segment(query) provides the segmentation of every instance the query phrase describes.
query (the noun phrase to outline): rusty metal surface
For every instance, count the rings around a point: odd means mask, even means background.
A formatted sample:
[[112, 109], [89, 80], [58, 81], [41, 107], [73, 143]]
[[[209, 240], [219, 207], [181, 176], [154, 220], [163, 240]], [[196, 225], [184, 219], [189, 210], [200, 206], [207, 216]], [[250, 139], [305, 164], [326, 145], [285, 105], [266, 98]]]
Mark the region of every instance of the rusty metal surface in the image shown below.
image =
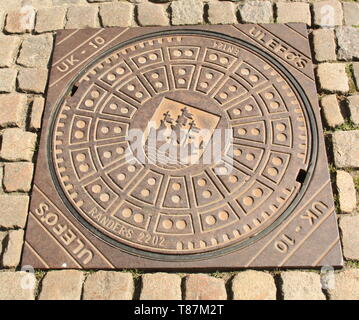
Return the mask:
[[[57, 36], [42, 131], [22, 264], [42, 268], [111, 268], [216, 269], [220, 268], [341, 265], [342, 258], [331, 190], [306, 30], [302, 24], [285, 25], [254, 25], [126, 29], [122, 28], [60, 31]], [[189, 133], [183, 143], [178, 140], [174, 143], [196, 145], [199, 151], [190, 156], [190, 162], [183, 161], [183, 157], [169, 158], [160, 145], [140, 144], [146, 162], [140, 160], [128, 138], [136, 130], [144, 131], [143, 141], [147, 142], [153, 131], [158, 133], [161, 128], [173, 132], [184, 129]], [[219, 162], [202, 163], [205, 152], [211, 147], [216, 132], [232, 132], [233, 140], [220, 139], [219, 153], [222, 157]], [[202, 139], [197, 133], [202, 129], [208, 130]]]

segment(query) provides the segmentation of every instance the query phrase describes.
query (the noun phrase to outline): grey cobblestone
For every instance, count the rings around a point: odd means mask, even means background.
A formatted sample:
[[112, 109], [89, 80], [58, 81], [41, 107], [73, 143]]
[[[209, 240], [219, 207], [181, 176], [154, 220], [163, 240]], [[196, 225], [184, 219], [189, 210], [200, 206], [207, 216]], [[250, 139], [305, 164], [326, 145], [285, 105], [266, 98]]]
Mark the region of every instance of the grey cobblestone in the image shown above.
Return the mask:
[[97, 3], [106, 2], [110, 2], [113, 0], [86, 0], [90, 3]]
[[35, 9], [34, 9], [29, 6], [28, 6], [26, 10], [20, 9], [13, 10], [7, 12], [5, 23], [4, 30], [9, 33], [23, 33], [28, 32], [33, 30], [34, 28], [36, 13]]
[[237, 7], [234, 3], [230, 2], [209, 2], [208, 5], [208, 19], [211, 24], [233, 24], [237, 23], [237, 17], [236, 15], [237, 11]]
[[204, 274], [192, 274], [187, 276], [185, 282], [185, 300], [226, 300], [227, 296], [224, 279], [220, 279]]
[[331, 300], [359, 300], [359, 269], [348, 269], [336, 274], [335, 277], [335, 286], [329, 292]]
[[17, 81], [18, 79], [18, 85], [19, 89], [25, 92], [40, 93], [44, 93], [47, 81], [48, 73], [48, 69], [42, 68], [24, 68], [19, 70]]
[[137, 8], [138, 20], [141, 26], [164, 26], [169, 25], [169, 20], [168, 16], [167, 11], [166, 12], [168, 6], [166, 4], [165, 6], [151, 3], [142, 3], [137, 6]]
[[349, 173], [344, 171], [338, 170], [336, 176], [336, 182], [338, 191], [339, 199], [339, 203], [341, 212], [346, 213], [351, 213], [356, 207], [356, 192], [353, 179]]
[[6, 231], [0, 231], [0, 255], [4, 254], [3, 253], [3, 249], [4, 251], [6, 247], [6, 245], [5, 241], [7, 236], [8, 236], [8, 232]]
[[259, 271], [249, 270], [247, 271], [241, 272], [235, 276], [232, 283], [233, 300], [276, 300], [277, 290], [273, 276], [268, 273]]
[[239, 12], [240, 12], [241, 21], [243, 22], [254, 23], [268, 23], [273, 22], [273, 12], [272, 3], [269, 1], [260, 1], [255, 0], [251, 1], [248, 1], [243, 4], [245, 5], [240, 6]]
[[359, 3], [351, 2], [343, 2], [342, 5], [343, 5], [344, 19], [344, 23], [347, 25], [359, 25]]
[[358, 230], [359, 226], [359, 216], [344, 216], [340, 218], [340, 228], [342, 232], [342, 240], [344, 257], [347, 259], [359, 260], [359, 234]]
[[22, 4], [22, 0], [12, 0], [10, 1], [4, 1], [0, 2], [0, 9], [3, 9], [7, 11], [19, 8]]
[[59, 271], [51, 271], [46, 274], [42, 281], [42, 287], [41, 291], [39, 295], [39, 300], [80, 300], [81, 296], [82, 286], [84, 280], [84, 276], [83, 272], [75, 270], [61, 270]]
[[17, 191], [22, 192], [26, 192], [30, 191], [33, 174], [34, 167], [33, 163], [29, 162], [16, 162], [12, 163], [5, 163], [4, 168], [4, 174], [3, 181], [4, 189], [8, 192], [13, 192]]
[[317, 68], [317, 74], [320, 86], [322, 90], [334, 92], [340, 92], [344, 93], [349, 91], [348, 77], [346, 73], [346, 65], [343, 63], [320, 63]]
[[65, 27], [67, 29], [87, 28], [91, 28], [98, 27], [99, 23], [98, 22], [98, 7], [94, 6], [83, 6], [75, 7], [77, 6], [73, 6], [68, 8], [67, 17], [67, 21]]
[[354, 124], [359, 125], [359, 95], [353, 95], [355, 96], [350, 96], [347, 98], [349, 111], [350, 111], [350, 117]]
[[24, 235], [24, 230], [19, 229], [21, 230], [10, 230], [8, 233], [8, 242], [3, 255], [2, 266], [7, 267], [16, 267], [19, 265], [20, 261]]
[[336, 54], [336, 45], [334, 31], [331, 29], [318, 29], [313, 31], [313, 42], [314, 46], [315, 58], [318, 62], [331, 61], [335, 61], [337, 57]]
[[5, 12], [2, 10], [0, 10], [0, 31], [2, 31], [4, 27], [5, 21]]
[[84, 285], [83, 298], [85, 300], [130, 300], [133, 298], [134, 290], [134, 283], [132, 275], [130, 273], [109, 271], [99, 271], [89, 275], [86, 280]]
[[310, 26], [311, 24], [311, 19], [310, 8], [308, 3], [298, 2], [279, 2], [276, 4], [277, 10], [277, 23], [287, 23], [292, 22], [305, 23]]
[[35, 97], [32, 104], [31, 108], [30, 125], [30, 129], [35, 130], [36, 130], [40, 129], [41, 125], [41, 121], [43, 112], [44, 106], [45, 101], [43, 97]]
[[127, 27], [133, 25], [133, 15], [134, 7], [132, 4], [125, 2], [120, 2], [118, 3], [108, 3], [100, 5], [100, 15], [102, 23], [104, 27], [113, 27], [117, 26], [122, 27]]
[[321, 282], [320, 275], [316, 273], [312, 272], [293, 271], [281, 272], [282, 284], [282, 288], [284, 300], [325, 300], [325, 297], [322, 291], [321, 286]]
[[21, 47], [19, 56], [17, 59], [17, 63], [23, 66], [28, 67], [46, 67], [48, 63], [50, 56], [51, 56], [53, 39], [52, 35], [48, 34], [42, 34], [44, 35], [33, 36], [28, 38], [24, 40]]
[[356, 87], [359, 92], [359, 62], [353, 62], [352, 65], [352, 67], [354, 79], [356, 86]]
[[66, 14], [67, 9], [63, 7], [52, 7], [48, 8], [43, 8], [37, 11], [36, 23], [35, 27], [35, 31], [39, 33], [62, 29], [64, 27]]
[[7, 228], [24, 228], [25, 226], [28, 211], [29, 197], [24, 195], [19, 196], [19, 195], [14, 196], [12, 195], [0, 195], [0, 227]]
[[341, 59], [346, 60], [350, 60], [354, 58], [359, 58], [359, 30], [358, 28], [350, 27], [340, 27], [336, 29], [336, 33], [338, 44], [338, 58]]
[[27, 289], [22, 289], [22, 285], [21, 285], [24, 280], [25, 272], [0, 272], [0, 284], [1, 282], [0, 291], [0, 300], [35, 300], [35, 288]]
[[200, 0], [177, 0], [172, 2], [171, 1], [172, 17], [172, 25], [198, 24], [203, 23], [203, 2]]
[[331, 27], [339, 25], [342, 25], [343, 17], [343, 12], [341, 2], [336, 0], [328, 0], [324, 1], [317, 1], [313, 3], [314, 20], [314, 24], [319, 26], [326, 27]]
[[48, 7], [54, 5], [53, 0], [35, 0], [27, 1], [27, 3], [26, 4], [26, 0], [24, 1], [23, 1], [22, 5], [26, 5], [28, 3], [30, 4], [37, 9], [43, 7]]
[[4, 127], [15, 126], [20, 127], [24, 125], [25, 119], [25, 114], [27, 106], [27, 98], [25, 94], [13, 93], [8, 94], [0, 94], [0, 127]]
[[325, 120], [326, 122], [330, 127], [334, 127], [340, 125], [344, 123], [344, 119], [341, 113], [339, 103], [337, 99], [335, 94], [331, 94], [333, 95], [328, 95], [323, 97], [320, 102]]
[[17, 36], [7, 36], [1, 35], [0, 38], [0, 48], [6, 48], [6, 50], [0, 50], [0, 67], [8, 67], [12, 65], [14, 61], [18, 48], [19, 48], [20, 40]]
[[77, 5], [88, 4], [87, 0], [51, 0], [53, 1], [53, 5], [57, 6], [64, 5]]
[[0, 154], [1, 158], [10, 161], [31, 161], [34, 153], [37, 136], [35, 133], [27, 132], [19, 128], [8, 128], [4, 130], [2, 137], [2, 142]]
[[142, 277], [142, 288], [140, 296], [140, 300], [181, 300], [182, 296], [181, 291], [181, 279], [178, 275], [174, 274], [162, 273], [155, 273], [153, 274], [144, 274]]
[[359, 168], [359, 143], [358, 145], [359, 137], [359, 130], [352, 130], [350, 131], [337, 131], [333, 133], [333, 145], [334, 157], [335, 165], [339, 168]]
[[15, 86], [17, 74], [18, 73], [16, 69], [8, 68], [3, 68], [5, 69], [0, 69], [0, 92], [4, 92], [8, 93], [13, 91], [15, 90]]

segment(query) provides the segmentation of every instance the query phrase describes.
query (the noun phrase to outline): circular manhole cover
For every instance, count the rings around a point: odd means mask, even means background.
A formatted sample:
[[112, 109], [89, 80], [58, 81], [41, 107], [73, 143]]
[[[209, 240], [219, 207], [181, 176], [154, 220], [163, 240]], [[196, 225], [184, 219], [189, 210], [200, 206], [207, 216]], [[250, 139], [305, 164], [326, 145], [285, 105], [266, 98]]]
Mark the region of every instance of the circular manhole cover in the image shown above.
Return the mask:
[[[188, 259], [220, 254], [254, 241], [273, 228], [293, 210], [306, 185], [300, 181], [304, 171], [311, 171], [308, 164], [313, 163], [313, 138], [310, 110], [303, 92], [286, 69], [264, 52], [245, 42], [228, 38], [217, 33], [187, 31], [175, 31], [148, 35], [120, 45], [101, 55], [72, 82], [77, 84], [72, 95], [63, 95], [52, 122], [50, 164], [57, 181], [57, 186], [71, 212], [89, 229], [105, 241], [133, 253], [161, 259]], [[196, 146], [188, 155], [172, 154], [162, 145], [171, 144]], [[172, 140], [172, 133], [187, 132], [183, 139]], [[205, 161], [206, 154], [216, 154], [216, 160]], [[153, 135], [163, 135], [154, 143], [148, 143]]]

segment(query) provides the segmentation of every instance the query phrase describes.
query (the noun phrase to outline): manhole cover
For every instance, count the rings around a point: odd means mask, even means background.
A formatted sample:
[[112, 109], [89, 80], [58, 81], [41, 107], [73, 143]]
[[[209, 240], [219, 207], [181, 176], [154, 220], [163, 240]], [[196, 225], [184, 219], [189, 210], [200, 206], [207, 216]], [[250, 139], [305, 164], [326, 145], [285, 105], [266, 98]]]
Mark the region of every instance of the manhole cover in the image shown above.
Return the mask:
[[61, 31], [57, 37], [47, 102], [25, 246], [23, 263], [43, 268], [106, 268], [123, 267], [208, 268], [258, 266], [299, 266], [340, 265], [342, 260], [324, 148], [306, 31], [302, 25], [248, 25], [221, 27], [152, 28]]

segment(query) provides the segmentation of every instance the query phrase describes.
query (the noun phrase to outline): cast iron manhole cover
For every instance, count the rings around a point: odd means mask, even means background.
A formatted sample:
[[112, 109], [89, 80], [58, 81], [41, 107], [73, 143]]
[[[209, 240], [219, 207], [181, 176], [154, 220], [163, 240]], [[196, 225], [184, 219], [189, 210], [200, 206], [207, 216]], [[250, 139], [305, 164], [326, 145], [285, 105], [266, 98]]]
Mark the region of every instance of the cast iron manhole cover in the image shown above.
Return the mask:
[[210, 27], [114, 29], [63, 31], [58, 34], [54, 55], [41, 143], [26, 239], [23, 263], [43, 268], [109, 268], [120, 267], [209, 268], [255, 266], [294, 266], [340, 265], [342, 260], [324, 148], [306, 31], [302, 25], [268, 25], [214, 26]]

